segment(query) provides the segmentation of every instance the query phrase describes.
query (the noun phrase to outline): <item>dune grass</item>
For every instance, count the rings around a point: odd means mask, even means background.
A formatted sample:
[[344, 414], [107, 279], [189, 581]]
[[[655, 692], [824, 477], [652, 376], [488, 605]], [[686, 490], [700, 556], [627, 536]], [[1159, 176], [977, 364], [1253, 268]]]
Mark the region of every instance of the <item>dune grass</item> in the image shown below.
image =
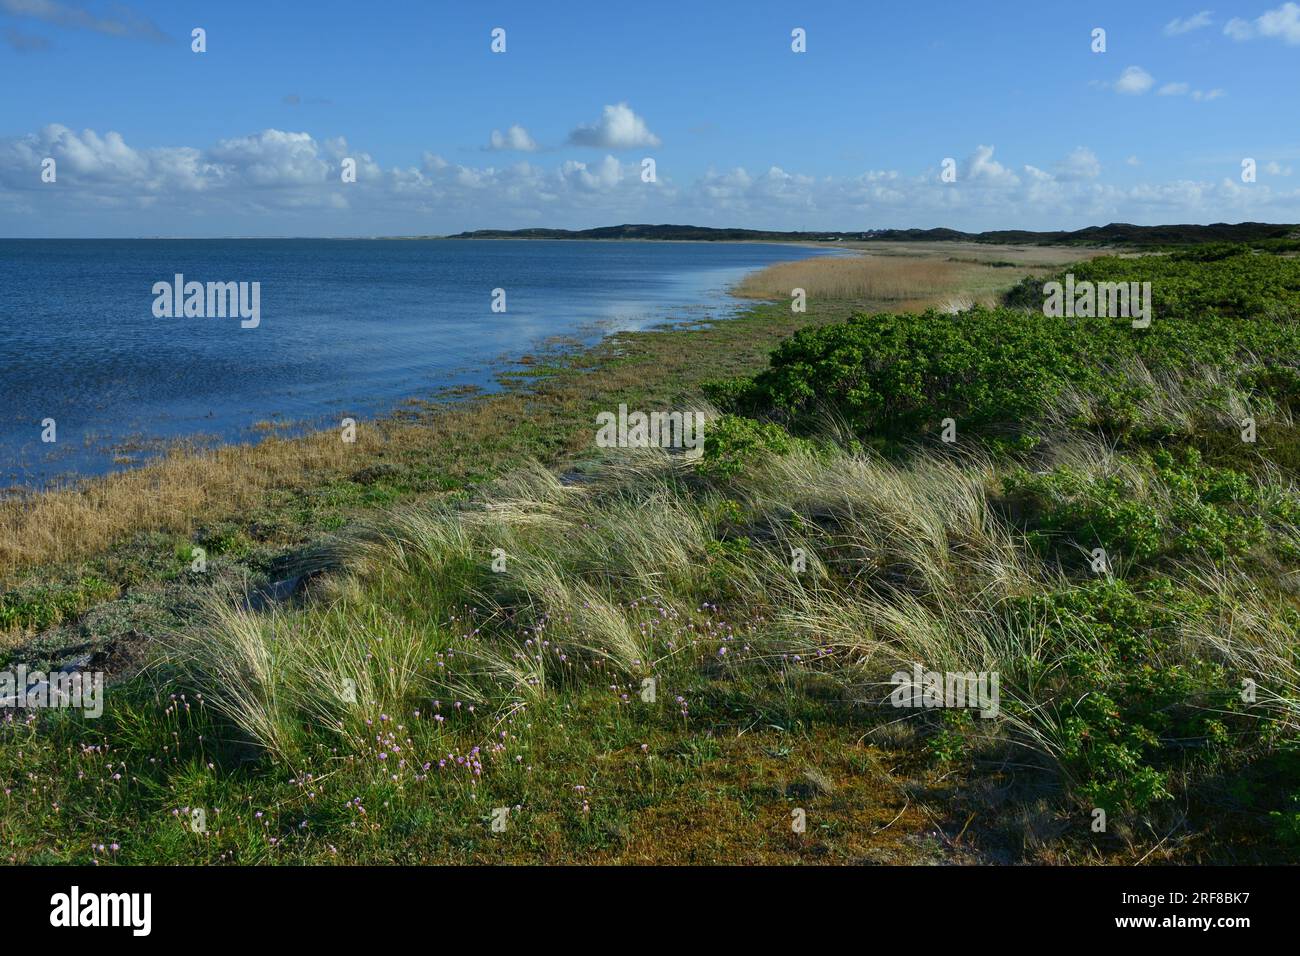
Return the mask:
[[803, 288], [808, 295], [841, 298], [875, 299], [897, 301], [936, 295], [960, 285], [963, 273], [971, 271], [969, 267], [943, 260], [903, 259], [849, 255], [816, 259], [810, 267], [799, 263], [777, 263], [750, 275], [737, 286], [737, 295], [759, 298], [789, 297], [793, 288]]
[[[926, 456], [903, 464], [825, 443], [755, 458], [743, 478], [706, 478], [695, 459], [651, 451], [590, 463], [588, 478], [565, 483], [540, 466], [518, 470], [468, 502], [410, 508], [346, 533], [312, 558], [322, 572], [303, 605], [251, 612], [233, 595], [213, 598], [147, 673], [120, 690], [107, 726], [68, 715], [44, 732], [10, 727], [40, 783], [8, 796], [20, 819], [47, 801], [62, 807], [48, 837], [26, 836], [27, 853], [93, 840], [109, 799], [117, 800], [115, 842], [133, 841], [129, 860], [323, 860], [346, 842], [348, 859], [396, 859], [394, 825], [423, 861], [460, 858], [450, 834], [490, 841], [491, 809], [508, 806], [514, 853], [536, 840], [569, 861], [646, 847], [621, 823], [592, 838], [593, 768], [616, 758], [645, 787], [665, 786], [648, 739], [704, 742], [745, 733], [778, 749], [842, 726], [873, 744], [839, 743], [871, 766], [902, 739], [948, 768], [975, 760], [1012, 767], [1003, 804], [979, 829], [986, 844], [1008, 840], [1048, 793], [1069, 830], [1050, 845], [1053, 855], [1095, 852], [1086, 809], [1100, 802], [1114, 815], [1108, 855], [1139, 851], [1134, 799], [1157, 820], [1176, 791], [1184, 798], [1266, 739], [1295, 733], [1300, 712], [1290, 624], [1283, 609], [1246, 584], [1238, 568], [1209, 560], [1186, 565], [1190, 592], [1151, 591], [1044, 557], [1002, 506], [1001, 470], [983, 456]], [[1153, 651], [1165, 673], [1195, 672], [1195, 681], [1146, 688], [1186, 729], [1211, 718], [1234, 745], [1131, 765], [1103, 754], [1104, 714], [1082, 731], [1077, 701], [1141, 681], [1100, 622], [1159, 615], [1172, 630]], [[1002, 679], [1000, 716], [900, 711], [890, 705], [891, 675], [916, 663], [941, 671], [997, 671]], [[792, 781], [793, 789], [765, 791], [748, 812], [769, 822], [761, 843], [776, 860], [798, 850], [779, 811], [829, 794], [835, 784]], [[1136, 467], [1096, 444], [1057, 452], [1095, 476]], [[1205, 699], [1216, 683], [1230, 690], [1243, 674], [1261, 678], [1259, 707], [1236, 708], [1229, 692]], [[842, 858], [874, 835], [840, 820], [827, 852]], [[618, 746], [576, 758], [569, 747], [593, 745], [590, 707]], [[202, 838], [185, 830], [195, 806], [232, 826]], [[819, 778], [827, 754], [790, 771]], [[692, 784], [671, 765], [667, 793]], [[802, 571], [791, 566], [795, 548], [810, 556]], [[78, 755], [62, 770], [54, 769], [62, 752]], [[132, 777], [128, 787], [112, 771], [120, 763]]]
[[[995, 329], [1036, 327], [1016, 309], [834, 321], [785, 341], [758, 370], [756, 328], [777, 339], [789, 316], [778, 305], [710, 331], [665, 333], [662, 350], [613, 354], [602, 379], [574, 367], [542, 377], [566, 402], [497, 426], [503, 442], [519, 428], [566, 422], [549, 442], [502, 449], [509, 465], [455, 490], [386, 497], [296, 552], [292, 567], [307, 583], [293, 600], [254, 611], [238, 564], [167, 630], [147, 668], [115, 684], [99, 721], [71, 711], [6, 716], [0, 727], [0, 846], [11, 861], [394, 863], [471, 862], [1279, 862], [1293, 859], [1300, 831], [1300, 601], [1295, 590], [1300, 533], [1293, 408], [1294, 265], [1251, 259], [1267, 278], [1267, 318], [1247, 331], [1214, 315], [1216, 290], [1194, 260], [1096, 266], [1168, 272], [1186, 320], [1137, 346], [1110, 328], [1055, 329], [1040, 360]], [[703, 453], [591, 448], [591, 411], [632, 393], [654, 408], [686, 403], [709, 414]], [[916, 668], [1000, 677], [997, 709], [896, 707], [897, 675]], [[732, 364], [705, 360], [670, 381], [645, 379], [655, 362], [689, 362], [675, 334], [733, 348]], [[1245, 443], [1235, 433], [1243, 408], [1254, 415], [1260, 440]], [[939, 439], [941, 416], [960, 420], [956, 444]], [[904, 360], [915, 374], [903, 390], [887, 379]], [[942, 355], [930, 344], [944, 321]]]
[[793, 289], [802, 287], [808, 298], [878, 303], [882, 308], [914, 310], [935, 306], [953, 312], [976, 305], [996, 306], [1011, 277], [1046, 275], [1063, 264], [1095, 256], [1094, 251], [1075, 249], [1010, 247], [957, 243], [935, 243], [925, 244], [866, 242], [847, 244], [853, 253], [771, 265], [748, 275], [734, 291], [744, 297], [790, 301]]

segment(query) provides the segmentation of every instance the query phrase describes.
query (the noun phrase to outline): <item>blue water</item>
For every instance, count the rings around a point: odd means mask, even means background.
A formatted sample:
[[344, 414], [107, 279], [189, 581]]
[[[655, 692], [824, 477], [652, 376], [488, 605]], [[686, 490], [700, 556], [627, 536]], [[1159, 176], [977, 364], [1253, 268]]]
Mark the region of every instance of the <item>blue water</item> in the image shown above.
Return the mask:
[[[187, 240], [0, 240], [0, 397], [0, 485], [39, 486], [60, 475], [104, 473], [144, 460], [168, 439], [198, 436], [224, 441], [257, 440], [256, 422], [276, 421], [319, 424], [349, 415], [361, 420], [392, 408], [401, 400], [464, 384], [492, 387], [504, 361], [538, 349], [554, 335], [590, 342], [613, 331], [643, 328], [669, 320], [723, 316], [738, 307], [724, 289], [753, 268], [819, 253], [806, 247], [753, 244], [549, 241]], [[261, 282], [260, 326], [241, 329], [239, 318], [155, 318], [153, 285], [178, 273], [188, 281]], [[55, 419], [57, 442], [42, 443], [42, 420]], [[491, 311], [494, 288], [506, 290], [506, 313]]]

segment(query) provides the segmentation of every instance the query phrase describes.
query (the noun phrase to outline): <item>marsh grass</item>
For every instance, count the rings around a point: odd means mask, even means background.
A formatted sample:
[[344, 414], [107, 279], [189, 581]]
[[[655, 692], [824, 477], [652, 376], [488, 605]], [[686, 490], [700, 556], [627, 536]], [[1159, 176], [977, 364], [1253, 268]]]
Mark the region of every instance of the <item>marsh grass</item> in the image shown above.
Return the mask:
[[897, 301], [944, 295], [962, 287], [970, 272], [983, 268], [938, 260], [921, 260], [852, 255], [816, 258], [799, 262], [774, 264], [746, 277], [734, 290], [738, 295], [755, 298], [788, 298], [793, 288], [803, 288], [809, 296]]
[[[385, 498], [295, 560], [307, 583], [294, 600], [256, 613], [247, 607], [248, 581], [207, 594], [197, 615], [169, 633], [150, 669], [117, 685], [102, 724], [65, 713], [0, 725], [0, 778], [8, 782], [0, 842], [14, 861], [111, 859], [95, 848], [121, 840], [123, 862], [603, 862], [963, 861], [988, 858], [1010, 831], [1015, 859], [1089, 861], [1284, 859], [1267, 822], [1288, 798], [1284, 745], [1300, 731], [1294, 563], [1279, 558], [1297, 540], [1292, 477], [1264, 461], [1201, 498], [1199, 465], [1162, 465], [1136, 445], [1148, 432], [1184, 441], [1207, 421], [1224, 430], [1249, 396], [1204, 369], [1179, 378], [1135, 364], [1111, 372], [1150, 394], [1112, 434], [1088, 394], [1065, 391], [1042, 414], [1040, 443], [1015, 450], [971, 440], [952, 450], [921, 439], [877, 454], [830, 409], [822, 429], [775, 449], [744, 443], [736, 469], [717, 469], [716, 448], [702, 458], [645, 450], [591, 451], [591, 410], [640, 386], [660, 404], [695, 403], [694, 384], [734, 369], [689, 360], [669, 339], [642, 352], [615, 354], [595, 398], [584, 374], [543, 374], [537, 387], [554, 400], [502, 398], [504, 418], [410, 432], [411, 458], [442, 455], [490, 435], [456, 488]], [[1104, 575], [1087, 570], [1092, 524], [1045, 526], [1043, 516], [1145, 509], [1175, 546], [1190, 514], [1212, 533], [1242, 500], [1275, 516], [1248, 548], [1119, 554]], [[1001, 674], [998, 717], [891, 707], [892, 675], [918, 664], [929, 670]], [[752, 368], [789, 317], [779, 306], [704, 340]], [[819, 809], [824, 831], [793, 839], [787, 814], [804, 803]], [[182, 823], [192, 806], [222, 810], [210, 835], [195, 836]], [[1251, 812], [1180, 818], [1217, 800], [1241, 778], [1231, 797]], [[1112, 811], [1113, 835], [1096, 839], [1087, 814], [1098, 805]], [[1292, 428], [1287, 408], [1258, 410], [1270, 430]], [[991, 822], [946, 832], [956, 809]], [[510, 832], [493, 836], [490, 812], [509, 807]], [[1248, 678], [1257, 686], [1256, 703], [1245, 706], [1236, 692]], [[579, 466], [556, 470], [551, 463], [582, 447]], [[321, 468], [355, 465], [322, 451]]]
[[[797, 687], [830, 687], [846, 719], [885, 722], [934, 718], [890, 709], [891, 675], [917, 664], [936, 672], [989, 672], [1001, 675], [1001, 712], [997, 718], [959, 721], [943, 731], [948, 747], [1019, 752], [1069, 789], [1088, 796], [1099, 787], [1094, 764], [1080, 757], [1076, 711], [1081, 696], [1132, 679], [1102, 630], [1051, 609], [1125, 597], [1118, 580], [1095, 582], [1038, 552], [1000, 507], [998, 468], [980, 455], [918, 457], [899, 463], [825, 442], [757, 460], [744, 480], [704, 480], [693, 461], [655, 451], [629, 455], [570, 485], [537, 466], [521, 470], [471, 502], [410, 510], [344, 537], [337, 545], [339, 575], [308, 607], [261, 616], [219, 607], [177, 647], [171, 662], [187, 686], [260, 747], [291, 763], [325, 727], [356, 743], [375, 713], [408, 714], [435, 699], [462, 698], [499, 720], [562, 695], [604, 687], [631, 703], [649, 679], [668, 689], [707, 677], [760, 713]], [[1221, 565], [1202, 561], [1188, 577], [1210, 601], [1193, 614], [1178, 602], [1148, 613], [1170, 613], [1177, 629], [1150, 652], [1163, 668], [1194, 670], [1209, 660], [1231, 681], [1248, 674], [1269, 687], [1252, 718], [1285, 735], [1300, 727], [1294, 664], [1263, 600], [1231, 584]], [[1056, 455], [1095, 479], [1123, 471], [1156, 495], [1157, 481], [1104, 444], [1084, 443]], [[327, 691], [347, 679], [359, 696], [350, 711]], [[1216, 706], [1189, 689], [1177, 707], [1217, 714]], [[794, 547], [813, 557], [801, 573], [789, 564]], [[504, 553], [505, 569], [493, 569], [493, 555]], [[1129, 798], [1111, 794], [1115, 811]], [[1068, 661], [1091, 661], [1083, 673]]]
[[854, 253], [832, 256], [819, 256], [788, 263], [778, 263], [748, 275], [733, 291], [749, 298], [789, 300], [793, 288], [803, 288], [811, 301], [827, 299], [878, 303], [885, 309], [923, 310], [933, 306], [953, 313], [976, 305], [995, 306], [1003, 290], [1024, 277], [1046, 277], [1059, 266], [1101, 254], [1097, 251], [1077, 248], [1029, 247], [960, 243], [859, 242], [845, 245]]

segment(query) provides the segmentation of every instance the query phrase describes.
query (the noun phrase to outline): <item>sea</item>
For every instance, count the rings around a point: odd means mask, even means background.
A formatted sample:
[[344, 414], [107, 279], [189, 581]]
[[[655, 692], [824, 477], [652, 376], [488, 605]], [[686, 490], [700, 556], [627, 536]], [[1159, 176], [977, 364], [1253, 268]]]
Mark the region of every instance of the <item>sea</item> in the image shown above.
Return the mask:
[[[206, 443], [259, 441], [263, 436], [382, 415], [409, 399], [432, 398], [473, 386], [491, 391], [516, 359], [562, 344], [586, 346], [614, 332], [726, 317], [745, 305], [727, 290], [752, 269], [823, 253], [812, 247], [778, 244], [544, 240], [386, 240], [262, 239], [8, 240], [0, 242], [0, 488], [25, 489], [139, 465], [178, 440]], [[244, 313], [237, 309], [239, 285], [219, 287], [209, 303], [208, 283], [242, 283]], [[203, 296], [186, 296], [188, 283], [202, 283]]]

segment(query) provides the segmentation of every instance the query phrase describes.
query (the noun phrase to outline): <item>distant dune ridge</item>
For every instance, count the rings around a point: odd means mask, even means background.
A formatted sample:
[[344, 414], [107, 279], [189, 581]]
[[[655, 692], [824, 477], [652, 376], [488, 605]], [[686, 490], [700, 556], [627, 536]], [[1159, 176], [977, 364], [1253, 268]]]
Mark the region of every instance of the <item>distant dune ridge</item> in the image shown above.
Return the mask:
[[1181, 224], [1150, 226], [1116, 223], [1070, 231], [1037, 232], [1025, 230], [1001, 230], [970, 233], [946, 228], [924, 229], [880, 229], [851, 232], [799, 231], [777, 231], [664, 224], [627, 224], [579, 230], [540, 228], [509, 230], [486, 229], [460, 233], [446, 238], [463, 239], [600, 239], [748, 241], [853, 241], [876, 240], [914, 241], [969, 241], [999, 243], [1059, 243], [1151, 245], [1215, 242], [1245, 242], [1300, 237], [1300, 224], [1239, 223]]

